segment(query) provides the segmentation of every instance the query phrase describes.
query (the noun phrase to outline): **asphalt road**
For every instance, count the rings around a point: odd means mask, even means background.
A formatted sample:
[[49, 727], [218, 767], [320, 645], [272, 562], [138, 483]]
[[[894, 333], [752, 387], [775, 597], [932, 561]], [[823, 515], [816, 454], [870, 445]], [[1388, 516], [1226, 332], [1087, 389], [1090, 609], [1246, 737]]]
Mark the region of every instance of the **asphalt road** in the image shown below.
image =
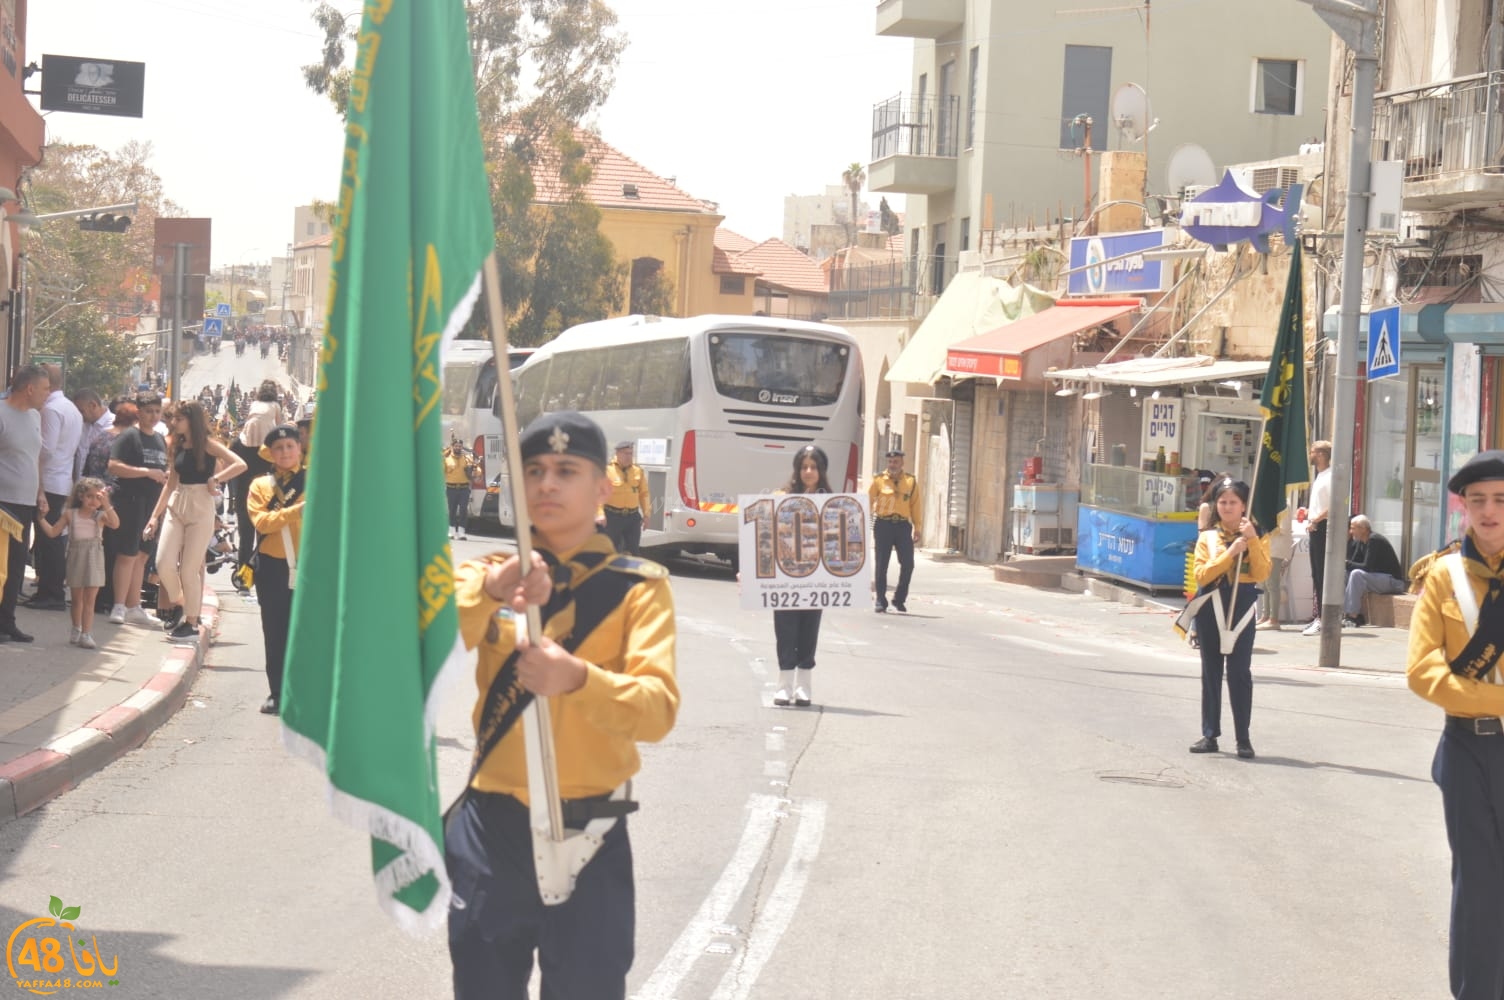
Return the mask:
[[[1321, 672], [1255, 659], [1254, 762], [1185, 753], [1198, 734], [1199, 685], [1193, 653], [1173, 640], [1166, 616], [1099, 600], [997, 585], [981, 567], [920, 562], [909, 614], [826, 613], [812, 709], [772, 709], [772, 625], [766, 613], [739, 611], [728, 574], [676, 566], [683, 710], [676, 731], [646, 752], [632, 827], [639, 892], [638, 957], [629, 988], [639, 1000], [760, 998], [1203, 998], [1417, 998], [1444, 995], [1449, 858], [1429, 767], [1440, 719], [1392, 674]], [[275, 722], [254, 710], [265, 694], [256, 610], [226, 593], [223, 633], [187, 707], [146, 745], [40, 811], [0, 829], [0, 930], [45, 913], [49, 895], [83, 908], [78, 924], [121, 962], [116, 997], [361, 998], [447, 995], [449, 968], [443, 935], [413, 940], [394, 929], [374, 904], [364, 838], [328, 818], [316, 772], [283, 752]], [[465, 774], [470, 693], [460, 692], [441, 717], [440, 771], [451, 795]], [[496, 544], [475, 538], [456, 545], [462, 558]]]

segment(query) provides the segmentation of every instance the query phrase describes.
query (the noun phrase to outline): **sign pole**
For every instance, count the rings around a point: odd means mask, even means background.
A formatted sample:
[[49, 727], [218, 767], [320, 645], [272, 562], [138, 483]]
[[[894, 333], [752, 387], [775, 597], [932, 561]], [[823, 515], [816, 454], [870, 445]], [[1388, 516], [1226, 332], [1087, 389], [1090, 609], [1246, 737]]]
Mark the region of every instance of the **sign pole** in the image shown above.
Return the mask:
[[179, 376], [181, 341], [184, 328], [184, 312], [186, 292], [186, 273], [189, 244], [177, 242], [174, 246], [175, 274], [175, 290], [173, 334], [169, 343], [169, 362], [166, 383], [170, 399], [175, 403], [179, 400]]

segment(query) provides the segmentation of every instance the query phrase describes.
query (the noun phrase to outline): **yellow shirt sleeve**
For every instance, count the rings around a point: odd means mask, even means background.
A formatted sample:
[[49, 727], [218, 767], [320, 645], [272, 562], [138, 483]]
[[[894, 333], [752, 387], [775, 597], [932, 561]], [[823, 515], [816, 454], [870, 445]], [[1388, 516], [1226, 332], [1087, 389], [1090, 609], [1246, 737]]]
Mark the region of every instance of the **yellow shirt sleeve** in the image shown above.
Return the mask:
[[639, 494], [640, 508], [642, 516], [645, 522], [651, 514], [652, 502], [646, 472], [637, 466], [636, 473], [640, 484]]
[[[1450, 661], [1459, 656], [1471, 638], [1454, 595], [1451, 574], [1444, 561], [1437, 559], [1425, 577], [1422, 592], [1412, 617], [1407, 659], [1407, 682], [1412, 691], [1442, 708], [1449, 714], [1467, 717], [1504, 716], [1504, 685], [1457, 675], [1450, 668]], [[1473, 587], [1476, 599], [1481, 603], [1485, 588], [1479, 580]], [[1469, 584], [1475, 583], [1470, 575]]]
[[918, 486], [916, 477], [908, 476], [912, 487], [909, 504], [909, 517], [913, 526], [917, 530], [922, 522], [921, 509], [921, 496]]
[[[1198, 588], [1203, 588], [1232, 573], [1238, 558], [1227, 549], [1222, 547], [1216, 530], [1212, 529], [1198, 534], [1193, 563], [1193, 569]], [[1267, 535], [1250, 541], [1244, 556], [1238, 582], [1257, 583], [1266, 580], [1272, 568]]]
[[269, 556], [280, 558], [287, 557], [281, 534], [283, 526], [288, 528], [295, 546], [299, 545], [303, 511], [306, 491], [291, 504], [274, 510], [268, 508], [275, 496], [272, 477], [268, 474], [255, 478], [250, 487], [247, 498], [247, 510], [252, 525], [261, 536], [260, 548]]

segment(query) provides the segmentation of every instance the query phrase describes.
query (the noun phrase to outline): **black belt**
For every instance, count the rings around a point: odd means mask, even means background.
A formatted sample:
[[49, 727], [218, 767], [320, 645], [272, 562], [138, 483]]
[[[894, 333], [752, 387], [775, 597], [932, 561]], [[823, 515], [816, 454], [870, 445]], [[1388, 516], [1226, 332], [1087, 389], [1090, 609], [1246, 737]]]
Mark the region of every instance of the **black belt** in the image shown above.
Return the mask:
[[582, 830], [592, 819], [621, 817], [636, 811], [639, 807], [638, 801], [627, 799], [612, 799], [608, 795], [561, 801], [564, 826], [569, 829]]
[[909, 518], [907, 516], [894, 514], [892, 515], [881, 515], [877, 516], [877, 520], [885, 521], [908, 522]]
[[608, 512], [624, 515], [639, 514], [640, 512], [638, 508], [630, 507], [615, 507], [606, 505], [604, 509]]
[[1497, 736], [1504, 735], [1504, 721], [1497, 717], [1461, 717], [1448, 715], [1446, 719], [1447, 728], [1470, 735], [1483, 736]]

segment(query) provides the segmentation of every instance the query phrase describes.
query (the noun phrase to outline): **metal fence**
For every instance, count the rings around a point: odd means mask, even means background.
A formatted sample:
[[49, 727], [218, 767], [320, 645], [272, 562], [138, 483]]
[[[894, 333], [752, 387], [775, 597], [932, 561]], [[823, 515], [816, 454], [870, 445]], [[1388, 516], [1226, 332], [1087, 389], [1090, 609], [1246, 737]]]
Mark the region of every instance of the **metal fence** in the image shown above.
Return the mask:
[[1480, 171], [1501, 172], [1500, 154], [1494, 149], [1504, 134], [1500, 126], [1500, 89], [1504, 82], [1504, 72], [1490, 72], [1375, 96], [1372, 157], [1376, 160], [1402, 160], [1406, 181], [1421, 181]]
[[960, 96], [906, 98], [901, 94], [873, 106], [872, 162], [895, 155], [943, 157], [955, 158], [958, 154], [960, 137], [959, 124]]
[[844, 319], [921, 318], [957, 271], [957, 259], [931, 256], [919, 256], [886, 263], [845, 268], [833, 267], [830, 272], [830, 317]]

